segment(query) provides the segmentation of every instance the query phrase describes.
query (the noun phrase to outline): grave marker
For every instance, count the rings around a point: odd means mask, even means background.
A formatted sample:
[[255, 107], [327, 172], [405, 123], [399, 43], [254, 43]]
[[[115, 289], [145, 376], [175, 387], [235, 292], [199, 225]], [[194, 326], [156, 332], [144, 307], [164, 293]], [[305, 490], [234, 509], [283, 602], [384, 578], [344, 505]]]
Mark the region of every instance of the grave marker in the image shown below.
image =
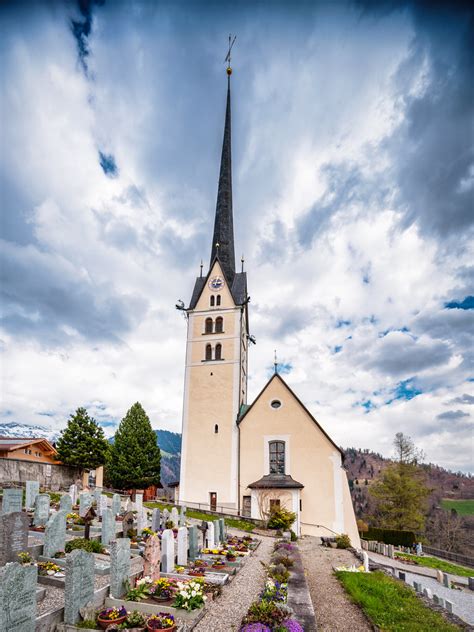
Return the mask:
[[180, 526], [186, 526], [186, 506], [182, 505], [180, 508], [180, 512], [179, 523]]
[[144, 556], [144, 576], [149, 576], [153, 580], [159, 579], [160, 573], [160, 559], [161, 549], [159, 537], [156, 535], [152, 535], [147, 538], [145, 542]]
[[35, 501], [35, 509], [33, 522], [35, 526], [45, 526], [49, 518], [50, 504], [50, 498], [49, 494], [37, 494]]
[[165, 573], [173, 573], [175, 566], [175, 560], [174, 537], [173, 531], [170, 529], [166, 529], [162, 535], [161, 545], [162, 549], [161, 554], [161, 571]]
[[119, 494], [115, 493], [112, 498], [112, 511], [114, 515], [114, 517], [120, 514], [121, 512], [121, 499]]
[[94, 592], [94, 555], [83, 550], [74, 550], [66, 557], [64, 599], [65, 604], [64, 611], [64, 622], [68, 624], [75, 624], [80, 618], [80, 609], [93, 600]]
[[399, 579], [403, 581], [407, 580], [406, 579], [406, 573], [402, 571], [399, 571]]
[[363, 551], [362, 553], [364, 570], [365, 572], [369, 572], [369, 557], [366, 551]]
[[71, 496], [68, 494], [63, 494], [60, 499], [60, 510], [64, 510], [68, 513], [72, 513], [72, 506], [73, 504]]
[[215, 546], [219, 546], [221, 542], [220, 533], [220, 524], [218, 519], [217, 519], [213, 521], [214, 526], [214, 530]]
[[12, 488], [3, 488], [2, 515], [4, 515], [15, 512], [21, 512], [23, 507], [22, 504], [22, 497], [23, 493], [22, 489]]
[[28, 510], [34, 508], [35, 504], [35, 499], [39, 492], [39, 481], [26, 481], [26, 489], [25, 508]]
[[136, 493], [135, 496], [135, 504], [137, 512], [139, 512], [140, 513], [143, 509], [143, 494], [139, 493]]
[[194, 561], [198, 555], [199, 551], [198, 542], [198, 529], [195, 525], [188, 527], [189, 557], [190, 561]]
[[35, 630], [36, 608], [36, 597], [37, 575], [38, 570], [36, 566], [24, 566], [15, 562], [0, 568], [0, 631], [5, 632], [31, 632]]
[[446, 599], [445, 602], [445, 607], [448, 612], [452, 614], [453, 612], [453, 602], [450, 601]]
[[153, 511], [152, 516], [152, 525], [151, 527], [153, 532], [158, 532], [161, 526], [161, 513], [159, 508], [155, 508]]
[[171, 511], [171, 519], [173, 522], [173, 527], [176, 528], [179, 526], [179, 516], [178, 511], [176, 507], [173, 507]]
[[99, 498], [98, 511], [98, 515], [101, 516], [103, 515], [103, 511], [108, 508], [108, 500], [106, 495], [102, 494], [101, 494]]
[[55, 553], [60, 552], [64, 552], [66, 535], [66, 522], [67, 510], [61, 510], [50, 517], [46, 525], [44, 540], [43, 553], [44, 557], [54, 557]]
[[4, 565], [8, 562], [18, 562], [18, 553], [27, 550], [28, 544], [28, 535], [29, 519], [26, 513], [22, 512], [15, 512], [0, 516], [0, 566]]
[[226, 540], [225, 527], [225, 520], [224, 518], [220, 518], [219, 520], [220, 530], [220, 538], [222, 543], [224, 544]]
[[92, 507], [92, 498], [91, 494], [87, 492], [84, 492], [79, 495], [79, 516], [84, 517], [89, 509]]
[[77, 500], [77, 486], [74, 484], [72, 484], [69, 489], [69, 495], [70, 495], [72, 500], [72, 504], [75, 505]]
[[188, 562], [188, 531], [186, 527], [181, 527], [178, 529], [177, 544], [178, 545], [177, 552], [177, 562], [179, 566], [186, 566]]
[[121, 538], [111, 542], [110, 547], [110, 596], [119, 600], [126, 592], [126, 584], [128, 583], [130, 574], [130, 538]]
[[115, 538], [115, 518], [111, 509], [108, 508], [104, 509], [102, 514], [101, 533], [101, 542], [103, 546], [108, 546], [111, 540]]
[[450, 579], [448, 574], [447, 573], [443, 573], [443, 585], [448, 588], [450, 588]]
[[215, 547], [214, 528], [214, 523], [212, 522], [207, 522], [207, 548], [212, 549], [216, 548]]
[[168, 509], [166, 507], [163, 511], [163, 527], [164, 529], [169, 528], [166, 526], [166, 522], [170, 519], [170, 514]]
[[123, 517], [123, 522], [122, 520], [123, 528], [123, 536], [126, 537], [128, 536], [128, 531], [133, 529], [134, 527], [134, 514], [131, 512], [126, 512]]
[[141, 535], [143, 531], [143, 529], [147, 527], [147, 523], [146, 514], [142, 508], [137, 514], [137, 535]]

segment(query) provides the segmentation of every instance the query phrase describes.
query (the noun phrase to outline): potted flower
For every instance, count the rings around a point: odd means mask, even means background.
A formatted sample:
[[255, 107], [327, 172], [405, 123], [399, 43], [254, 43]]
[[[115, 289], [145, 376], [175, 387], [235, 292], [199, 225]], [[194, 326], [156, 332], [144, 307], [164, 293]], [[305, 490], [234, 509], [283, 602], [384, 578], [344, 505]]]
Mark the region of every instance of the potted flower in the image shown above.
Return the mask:
[[140, 612], [136, 611], [133, 611], [128, 614], [124, 624], [122, 624], [126, 626], [126, 629], [140, 630], [145, 631], [146, 629], [146, 616]]
[[221, 569], [225, 567], [226, 565], [226, 564], [223, 560], [215, 559], [212, 564], [212, 568], [217, 569]]
[[166, 630], [169, 632], [173, 632], [176, 628], [176, 622], [173, 615], [166, 613], [159, 613], [149, 617], [147, 621], [147, 630], [150, 632], [157, 630]]
[[173, 607], [180, 608], [190, 611], [204, 606], [206, 598], [204, 595], [202, 581], [191, 580], [187, 582], [177, 582], [177, 590], [173, 604]]
[[34, 561], [30, 554], [27, 552], [22, 552], [18, 553], [19, 562], [23, 565], [34, 565]]
[[171, 601], [174, 596], [175, 591], [176, 587], [175, 581], [167, 578], [162, 577], [154, 582], [149, 589], [150, 596], [157, 601], [163, 603]]
[[228, 562], [232, 562], [236, 561], [236, 554], [234, 550], [235, 549], [229, 548], [226, 554], [226, 558]]
[[119, 607], [121, 608], [114, 607], [105, 609], [100, 612], [97, 618], [97, 622], [102, 629], [106, 629], [108, 627], [113, 624], [119, 625], [125, 621], [127, 617], [127, 612], [124, 606]]
[[65, 575], [60, 572], [62, 571], [61, 567], [57, 565], [52, 562], [38, 562], [38, 568], [39, 574], [43, 576], [47, 575], [49, 576], [53, 576], [59, 573], [63, 576]]
[[149, 596], [151, 587], [153, 583], [150, 577], [146, 576], [136, 580], [134, 589], [130, 587], [129, 583], [127, 583], [127, 592], [125, 597], [127, 601], [140, 601], [144, 599]]

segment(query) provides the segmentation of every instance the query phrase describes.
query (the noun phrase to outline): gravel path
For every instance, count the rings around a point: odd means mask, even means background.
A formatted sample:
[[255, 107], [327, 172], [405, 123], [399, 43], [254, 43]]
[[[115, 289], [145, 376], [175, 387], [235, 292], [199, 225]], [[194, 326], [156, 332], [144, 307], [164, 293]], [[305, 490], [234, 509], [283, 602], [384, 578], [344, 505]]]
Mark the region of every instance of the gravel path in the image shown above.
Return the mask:
[[345, 591], [333, 574], [333, 566], [361, 564], [350, 551], [322, 547], [317, 544], [318, 539], [308, 536], [303, 536], [299, 541], [299, 547], [316, 616], [318, 629], [330, 632], [370, 632], [372, 628], [359, 607], [350, 602]]
[[[242, 569], [228, 585], [224, 586], [220, 597], [211, 604], [208, 611], [192, 631], [195, 632], [233, 632], [238, 630], [242, 619], [252, 602], [262, 590], [265, 578], [265, 571], [260, 561], [268, 563], [270, 554], [273, 549], [274, 538], [257, 538], [262, 541], [257, 550], [250, 556]], [[241, 535], [238, 531], [234, 533]]]

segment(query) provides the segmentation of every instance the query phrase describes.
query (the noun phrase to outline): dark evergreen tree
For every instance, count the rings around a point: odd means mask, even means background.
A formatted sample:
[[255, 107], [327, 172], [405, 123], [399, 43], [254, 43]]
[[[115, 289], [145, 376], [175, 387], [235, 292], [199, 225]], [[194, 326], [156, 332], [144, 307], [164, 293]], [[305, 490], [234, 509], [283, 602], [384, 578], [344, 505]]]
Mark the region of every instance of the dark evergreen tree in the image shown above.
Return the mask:
[[151, 485], [157, 485], [160, 481], [160, 466], [161, 456], [155, 433], [148, 417], [141, 404], [137, 402], [131, 408], [122, 420], [116, 432], [114, 442], [109, 455], [106, 472], [107, 478], [115, 489], [130, 489], [145, 488]]
[[74, 414], [70, 416], [67, 426], [61, 433], [56, 445], [59, 460], [68, 465], [82, 468], [87, 470], [94, 469], [105, 464], [109, 447], [108, 443], [104, 436], [104, 432], [94, 419], [89, 416], [85, 408], [78, 408]]

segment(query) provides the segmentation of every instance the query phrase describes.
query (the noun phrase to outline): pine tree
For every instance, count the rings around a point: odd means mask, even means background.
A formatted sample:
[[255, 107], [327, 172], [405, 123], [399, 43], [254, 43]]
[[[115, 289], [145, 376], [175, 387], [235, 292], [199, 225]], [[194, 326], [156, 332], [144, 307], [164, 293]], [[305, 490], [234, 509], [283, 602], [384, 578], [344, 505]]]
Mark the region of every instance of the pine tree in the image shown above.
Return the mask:
[[62, 431], [56, 446], [58, 457], [64, 464], [81, 468], [87, 470], [94, 469], [105, 464], [109, 446], [102, 429], [93, 418], [89, 416], [85, 408], [80, 407], [76, 411], [74, 415], [71, 415], [66, 428]]
[[106, 470], [107, 478], [115, 489], [124, 489], [145, 488], [151, 485], [157, 485], [160, 481], [160, 466], [161, 454], [157, 442], [156, 435], [152, 428], [148, 417], [141, 404], [137, 402], [130, 409], [122, 420], [115, 435], [114, 443], [110, 452]]

